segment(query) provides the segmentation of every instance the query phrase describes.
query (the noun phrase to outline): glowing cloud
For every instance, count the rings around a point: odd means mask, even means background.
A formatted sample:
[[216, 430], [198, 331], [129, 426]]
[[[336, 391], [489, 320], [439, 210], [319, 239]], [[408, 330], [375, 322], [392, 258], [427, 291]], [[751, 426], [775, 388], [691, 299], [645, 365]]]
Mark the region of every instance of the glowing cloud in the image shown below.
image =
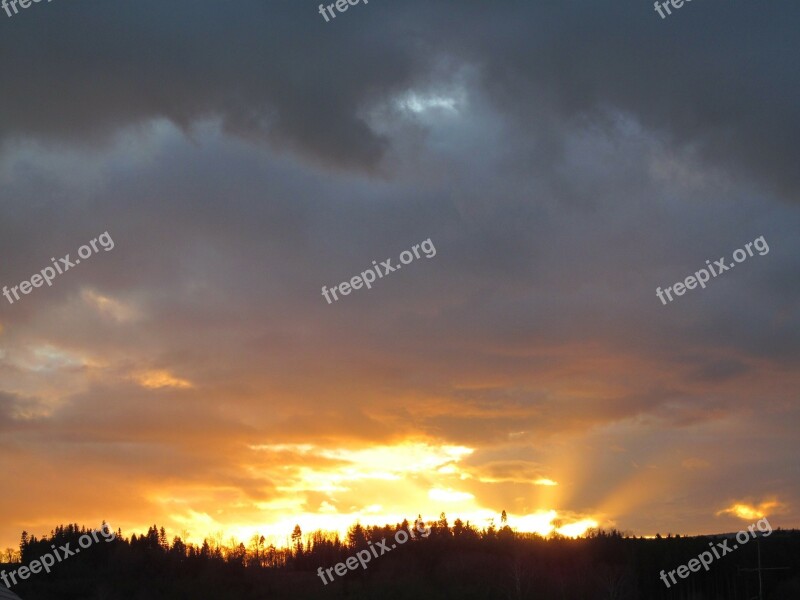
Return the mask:
[[520, 531], [537, 533], [543, 536], [550, 534], [555, 528], [553, 522], [558, 516], [556, 510], [546, 510], [509, 519], [510, 525]]
[[322, 448], [307, 444], [282, 444], [249, 446], [252, 450], [275, 453], [284, 452], [292, 452], [337, 461], [340, 465], [323, 469], [301, 467], [299, 471], [301, 482], [297, 485], [284, 489], [326, 491], [344, 490], [342, 482], [372, 479], [391, 481], [400, 479], [407, 475], [434, 472], [440, 469], [450, 472], [454, 464], [473, 452], [472, 448], [445, 445], [441, 446], [410, 442], [393, 446], [381, 446], [355, 450]]
[[780, 513], [785, 508], [784, 504], [776, 500], [762, 502], [758, 505], [752, 505], [745, 503], [736, 503], [731, 506], [716, 513], [719, 516], [725, 514], [731, 514], [741, 519], [750, 521], [759, 519], [770, 514]]
[[147, 370], [136, 375], [137, 382], [144, 387], [150, 389], [158, 389], [168, 387], [182, 389], [192, 388], [193, 386], [189, 381], [173, 376], [168, 370]]
[[396, 102], [400, 108], [416, 113], [420, 113], [435, 108], [441, 108], [448, 111], [457, 112], [456, 104], [459, 103], [457, 99], [450, 97], [437, 96], [432, 94], [428, 95], [422, 95], [414, 92], [410, 92], [405, 96]]
[[560, 534], [567, 537], [577, 537], [586, 533], [587, 530], [598, 526], [598, 522], [592, 519], [585, 519], [573, 523], [561, 526], [556, 531]]
[[559, 484], [558, 483], [550, 479], [544, 478], [542, 478], [535, 481], [534, 482], [535, 485], [548, 486], [556, 486]]

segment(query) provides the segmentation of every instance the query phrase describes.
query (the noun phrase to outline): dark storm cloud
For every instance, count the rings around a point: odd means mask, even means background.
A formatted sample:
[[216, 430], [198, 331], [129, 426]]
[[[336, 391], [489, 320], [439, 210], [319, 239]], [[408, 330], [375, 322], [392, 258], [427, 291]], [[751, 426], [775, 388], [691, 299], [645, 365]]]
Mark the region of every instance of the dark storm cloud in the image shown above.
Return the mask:
[[[83, 137], [106, 134], [117, 127], [155, 117], [165, 117], [186, 128], [197, 118], [220, 115], [228, 129], [246, 136], [269, 139], [339, 165], [370, 166], [380, 157], [383, 144], [355, 114], [370, 89], [402, 84], [408, 73], [410, 61], [400, 40], [376, 45], [366, 53], [368, 32], [342, 40], [332, 29], [325, 29], [307, 11], [314, 8], [286, 2], [258, 2], [248, 0], [234, 4], [226, 2], [126, 3], [85, 2], [53, 4], [3, 22], [2, 53], [17, 57], [2, 75], [2, 87], [15, 92], [3, 95], [1, 120], [4, 136], [33, 134]], [[360, 68], [372, 74], [368, 79], [359, 77]], [[359, 68], [347, 68], [352, 57]]]
[[365, 123], [363, 109], [395, 93], [468, 63], [480, 68], [485, 88], [494, 100], [539, 135], [538, 159], [558, 157], [559, 140], [552, 123], [544, 127], [536, 113], [545, 104], [566, 120], [621, 109], [680, 145], [693, 145], [704, 158], [757, 174], [789, 195], [798, 189], [796, 133], [800, 128], [800, 75], [792, 66], [800, 50], [796, 34], [800, 12], [794, 2], [699, 2], [663, 21], [647, 2], [607, 4], [592, 2], [381, 2], [345, 13], [329, 24], [320, 17], [313, 2], [243, 0], [235, 3], [143, 0], [138, 2], [59, 2], [37, 7], [0, 22], [0, 52], [5, 58], [0, 77], [0, 135], [80, 136], [84, 140], [148, 118], [165, 117], [186, 128], [199, 117], [220, 116], [228, 130], [248, 138], [263, 139], [337, 166], [375, 170], [390, 143]]

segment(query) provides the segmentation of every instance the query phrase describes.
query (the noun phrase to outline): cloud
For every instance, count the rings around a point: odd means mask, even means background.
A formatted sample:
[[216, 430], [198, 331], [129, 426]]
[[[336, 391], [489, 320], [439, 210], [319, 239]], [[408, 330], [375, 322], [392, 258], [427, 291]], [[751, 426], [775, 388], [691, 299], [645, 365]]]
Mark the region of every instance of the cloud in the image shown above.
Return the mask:
[[755, 505], [744, 502], [736, 503], [727, 508], [717, 512], [717, 515], [731, 514], [743, 520], [755, 520], [767, 516], [779, 515], [786, 512], [786, 505], [780, 501], [774, 500], [768, 500]]
[[[0, 336], [0, 427], [5, 457], [0, 477], [19, 486], [0, 506], [10, 517], [0, 536], [13, 541], [23, 526], [52, 527], [58, 519], [103, 518], [132, 528], [162, 516], [175, 526], [239, 528], [269, 518], [279, 524], [297, 509], [348, 519], [377, 509], [398, 517], [440, 498], [471, 497], [475, 510], [508, 510], [551, 529], [551, 511], [579, 520], [607, 518], [639, 532], [700, 530], [723, 498], [747, 498], [755, 486], [783, 499], [791, 523], [800, 489], [782, 475], [796, 460], [788, 449], [800, 417], [793, 401], [798, 384], [798, 256], [796, 194], [797, 73], [787, 58], [796, 50], [796, 10], [693, 4], [691, 13], [664, 24], [648, 7], [422, 1], [377, 5], [326, 25], [311, 5], [243, 1], [236, 4], [143, 1], [135, 4], [55, 3], [1, 23], [0, 48], [9, 58], [0, 74], [0, 187], [0, 280], [12, 286], [102, 231], [113, 231], [116, 250], [3, 309]], [[438, 254], [329, 306], [319, 291], [431, 237]], [[772, 249], [664, 307], [654, 293], [764, 234]], [[50, 486], [68, 490], [56, 503]]]
[[[465, 64], [479, 69], [482, 85], [495, 104], [539, 137], [539, 148], [555, 160], [559, 153], [558, 122], [547, 124], [542, 118], [601, 120], [610, 111], [623, 112], [681, 147], [694, 147], [698, 157], [712, 164], [735, 166], [757, 175], [791, 197], [799, 184], [791, 158], [795, 143], [790, 132], [797, 128], [797, 77], [788, 59], [796, 49], [791, 4], [770, 11], [755, 5], [693, 7], [692, 12], [664, 24], [648, 7], [602, 6], [586, 1], [574, 7], [519, 4], [498, 9], [474, 2], [414, 1], [380, 7], [327, 25], [309, 6], [244, 1], [233, 10], [220, 0], [200, 4], [180, 0], [169, 4], [146, 0], [133, 5], [115, 8], [101, 3], [53, 5], [4, 25], [3, 45], [19, 59], [8, 61], [0, 77], [7, 92], [0, 101], [0, 136], [6, 139], [31, 135], [85, 140], [153, 119], [164, 118], [189, 131], [197, 120], [218, 116], [227, 131], [247, 139], [261, 140], [340, 168], [375, 171], [392, 143], [367, 124], [364, 112], [390, 98], [406, 98], [406, 106], [452, 106], [450, 100], [430, 96], [424, 103], [417, 91]], [[398, 33], [399, 23], [416, 23], [412, 40]], [[639, 50], [654, 43], [660, 48], [643, 58]], [[52, 95], [65, 100], [54, 104], [42, 100]], [[47, 30], [48, 44], [41, 43], [42, 32]], [[173, 35], [178, 22], [182, 34]]]
[[149, 370], [141, 373], [136, 376], [137, 382], [144, 387], [149, 389], [170, 388], [186, 389], [193, 387], [189, 381], [173, 376], [168, 370]]

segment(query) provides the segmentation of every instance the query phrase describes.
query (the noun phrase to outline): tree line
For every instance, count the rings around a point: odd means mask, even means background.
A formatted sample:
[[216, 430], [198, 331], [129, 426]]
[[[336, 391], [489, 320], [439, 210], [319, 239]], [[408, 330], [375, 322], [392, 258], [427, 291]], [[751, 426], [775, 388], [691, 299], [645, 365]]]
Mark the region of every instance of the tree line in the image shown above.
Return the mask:
[[[153, 525], [145, 534], [125, 536], [120, 529], [114, 541], [95, 544], [57, 566], [50, 574], [40, 573], [12, 588], [24, 600], [198, 600], [223, 598], [233, 600], [299, 600], [325, 598], [400, 600], [662, 600], [750, 600], [758, 597], [758, 572], [756, 543], [752, 543], [714, 563], [708, 572], [699, 571], [668, 590], [659, 578], [661, 569], [672, 569], [705, 550], [712, 537], [657, 536], [654, 540], [596, 528], [578, 539], [515, 532], [508, 526], [503, 515], [500, 526], [479, 527], [457, 519], [451, 524], [443, 513], [437, 521], [426, 523], [431, 535], [416, 538], [325, 586], [316, 575], [319, 567], [327, 568], [384, 539], [388, 540], [400, 529], [409, 529], [408, 521], [380, 527], [354, 524], [342, 539], [337, 532], [315, 531], [305, 535], [298, 524], [288, 536], [288, 544], [278, 547], [257, 533], [246, 544], [218, 535], [194, 545], [175, 535], [170, 541], [164, 528]], [[800, 597], [800, 532], [775, 530], [768, 539], [759, 540], [763, 566], [762, 583], [765, 599], [784, 600]], [[42, 538], [22, 532], [19, 552], [4, 552], [6, 561], [25, 565], [67, 542], [76, 547], [79, 538], [91, 529], [70, 524], [57, 527]]]

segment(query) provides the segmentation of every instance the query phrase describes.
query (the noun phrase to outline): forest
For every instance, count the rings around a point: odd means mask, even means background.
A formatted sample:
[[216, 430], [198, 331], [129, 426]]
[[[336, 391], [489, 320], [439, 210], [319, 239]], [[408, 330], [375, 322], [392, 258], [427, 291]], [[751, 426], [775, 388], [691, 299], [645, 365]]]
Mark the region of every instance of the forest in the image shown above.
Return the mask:
[[[221, 598], [236, 600], [298, 599], [477, 600], [660, 600], [748, 600], [759, 597], [759, 574], [763, 599], [788, 600], [800, 599], [800, 531], [776, 529], [771, 536], [752, 542], [712, 563], [709, 570], [693, 573], [668, 589], [659, 577], [660, 571], [673, 569], [708, 549], [710, 542], [730, 535], [688, 537], [669, 534], [648, 539], [598, 528], [577, 539], [516, 532], [505, 524], [480, 529], [456, 519], [451, 525], [443, 513], [438, 521], [427, 523], [430, 535], [416, 537], [355, 570], [324, 585], [317, 570], [329, 568], [419, 522], [366, 527], [356, 522], [343, 539], [334, 532], [316, 531], [305, 535], [298, 525], [288, 534], [286, 547], [267, 546], [264, 537], [256, 534], [248, 543], [224, 542], [219, 535], [196, 546], [176, 536], [170, 541], [163, 527], [151, 526], [146, 534], [125, 536], [119, 529], [113, 541], [96, 544], [56, 565], [49, 574], [39, 573], [11, 588], [24, 600], [199, 600]], [[22, 532], [19, 551], [6, 551], [2, 568], [8, 571], [26, 565], [66, 543], [77, 548], [79, 538], [91, 530], [72, 524], [60, 526], [41, 538]]]

